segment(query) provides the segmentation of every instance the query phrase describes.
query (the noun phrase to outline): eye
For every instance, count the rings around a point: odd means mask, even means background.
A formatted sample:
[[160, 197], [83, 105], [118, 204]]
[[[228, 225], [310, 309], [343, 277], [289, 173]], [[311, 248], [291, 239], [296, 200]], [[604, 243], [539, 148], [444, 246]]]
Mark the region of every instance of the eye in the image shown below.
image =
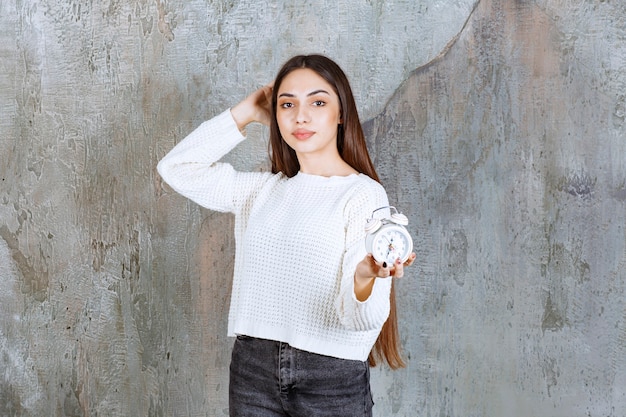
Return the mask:
[[326, 103], [325, 101], [321, 100], [317, 100], [313, 102], [313, 105], [316, 106], [320, 106], [320, 107], [325, 105]]
[[278, 105], [282, 108], [286, 108], [284, 109], [291, 108], [294, 106], [293, 103], [289, 102], [285, 102]]

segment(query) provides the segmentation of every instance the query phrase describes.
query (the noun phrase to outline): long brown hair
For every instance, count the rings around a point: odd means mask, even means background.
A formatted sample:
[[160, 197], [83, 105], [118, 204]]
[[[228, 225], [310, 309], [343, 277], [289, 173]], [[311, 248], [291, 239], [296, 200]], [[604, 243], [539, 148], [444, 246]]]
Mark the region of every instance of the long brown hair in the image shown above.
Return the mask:
[[[293, 177], [299, 172], [300, 165], [294, 150], [282, 139], [276, 118], [277, 96], [279, 88], [284, 78], [294, 70], [306, 68], [314, 71], [333, 87], [339, 99], [342, 123], [338, 125], [337, 142], [337, 148], [342, 159], [356, 170], [380, 182], [368, 152], [364, 135], [352, 91], [348, 80], [342, 69], [332, 60], [322, 55], [298, 55], [287, 61], [280, 70], [275, 78], [272, 97], [272, 114], [269, 139], [271, 167], [273, 173], [281, 172], [288, 177]], [[400, 342], [397, 319], [395, 288], [392, 280], [390, 299], [390, 313], [368, 358], [370, 366], [376, 366], [378, 361], [383, 360], [393, 369], [406, 366], [400, 354]]]

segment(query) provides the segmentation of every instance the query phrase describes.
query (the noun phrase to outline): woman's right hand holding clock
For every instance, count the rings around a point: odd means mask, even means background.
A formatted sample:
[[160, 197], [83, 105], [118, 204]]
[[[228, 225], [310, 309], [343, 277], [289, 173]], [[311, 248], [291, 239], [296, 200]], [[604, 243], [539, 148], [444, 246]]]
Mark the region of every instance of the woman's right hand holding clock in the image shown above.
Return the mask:
[[364, 259], [357, 264], [354, 277], [354, 290], [356, 298], [360, 301], [365, 301], [371, 293], [374, 284], [375, 278], [400, 278], [404, 276], [404, 267], [412, 265], [416, 258], [416, 253], [411, 253], [408, 259], [403, 263], [398, 257], [395, 264], [391, 265], [385, 262], [381, 264], [376, 261], [371, 253], [366, 255]]

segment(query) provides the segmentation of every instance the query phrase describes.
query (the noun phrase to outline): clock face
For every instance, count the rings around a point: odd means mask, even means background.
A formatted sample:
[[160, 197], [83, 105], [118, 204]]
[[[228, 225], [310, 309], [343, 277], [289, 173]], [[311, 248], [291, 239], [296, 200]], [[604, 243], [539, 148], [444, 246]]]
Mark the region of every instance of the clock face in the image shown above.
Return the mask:
[[396, 259], [400, 258], [402, 262], [406, 261], [412, 252], [413, 246], [412, 240], [406, 229], [397, 225], [387, 225], [382, 227], [379, 231], [372, 235], [371, 246], [371, 252], [376, 260], [381, 263], [384, 262], [391, 264], [395, 263]]

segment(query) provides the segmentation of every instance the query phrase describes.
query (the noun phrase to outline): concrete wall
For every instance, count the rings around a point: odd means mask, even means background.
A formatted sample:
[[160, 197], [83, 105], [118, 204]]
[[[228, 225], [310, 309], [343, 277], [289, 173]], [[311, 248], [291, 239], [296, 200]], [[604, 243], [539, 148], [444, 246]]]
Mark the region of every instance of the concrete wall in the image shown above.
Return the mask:
[[[420, 261], [398, 285], [402, 336], [409, 367], [395, 372], [377, 367], [372, 374], [377, 416], [604, 416], [626, 416], [626, 3], [614, 0], [430, 0], [301, 2], [213, 1], [24, 1], [0, 3], [0, 416], [227, 416], [227, 387], [230, 341], [224, 336], [234, 247], [231, 216], [205, 211], [172, 192], [154, 172], [157, 161], [193, 128], [271, 78], [282, 62], [295, 53], [319, 51], [337, 59], [352, 79], [374, 159], [392, 200], [410, 219]], [[265, 131], [254, 127], [248, 140], [228, 158], [240, 169], [266, 168]]]

